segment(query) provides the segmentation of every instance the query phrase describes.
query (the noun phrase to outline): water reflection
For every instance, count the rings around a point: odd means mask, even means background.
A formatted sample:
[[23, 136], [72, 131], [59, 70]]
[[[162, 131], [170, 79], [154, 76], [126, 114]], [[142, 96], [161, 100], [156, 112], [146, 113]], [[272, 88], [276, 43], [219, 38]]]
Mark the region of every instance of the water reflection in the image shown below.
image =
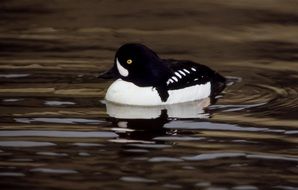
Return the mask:
[[165, 114], [167, 118], [192, 119], [199, 118], [207, 118], [210, 116], [204, 111], [210, 104], [210, 98], [206, 98], [201, 100], [197, 101], [175, 104], [159, 106], [146, 106], [148, 107], [136, 106], [123, 105], [115, 104], [110, 102], [106, 102], [107, 114], [111, 117], [122, 119], [152, 119], [164, 116]]
[[[116, 104], [110, 102], [106, 102], [107, 114], [111, 117], [108, 119], [112, 124], [112, 130], [119, 134], [120, 138], [121, 139], [111, 140], [113, 142], [126, 143], [139, 142], [152, 145], [144, 145], [150, 147], [156, 147], [155, 141], [159, 141], [155, 137], [169, 135], [175, 132], [164, 127], [164, 125], [174, 120], [179, 119], [197, 119], [208, 118], [209, 114], [205, 111], [206, 107], [210, 104], [210, 100], [211, 99], [207, 98], [202, 100], [197, 101], [177, 104], [147, 107], [122, 105]], [[143, 144], [138, 146], [144, 146]]]
[[108, 119], [112, 122], [112, 130], [113, 130], [118, 133], [120, 139], [117, 139], [116, 142], [134, 142], [138, 141], [138, 142], [142, 141], [142, 143], [148, 143], [152, 142], [152, 139], [157, 136], [166, 134], [167, 130], [163, 127], [166, 123], [170, 122], [167, 114], [166, 110], [161, 110], [161, 116], [160, 114], [157, 118], [149, 119], [129, 119], [131, 118], [125, 119], [112, 118]]

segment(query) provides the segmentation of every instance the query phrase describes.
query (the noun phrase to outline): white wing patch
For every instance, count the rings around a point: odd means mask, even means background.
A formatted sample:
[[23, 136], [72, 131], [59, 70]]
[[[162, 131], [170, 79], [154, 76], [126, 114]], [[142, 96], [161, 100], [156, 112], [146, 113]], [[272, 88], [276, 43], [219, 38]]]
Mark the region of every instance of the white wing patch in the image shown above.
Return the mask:
[[174, 76], [172, 77], [171, 78], [177, 82], [178, 82], [178, 79]]
[[175, 75], [179, 77], [181, 80], [182, 76], [177, 72], [175, 72]]
[[[191, 66], [190, 70], [185, 69], [181, 70], [178, 70], [175, 72], [174, 73], [175, 76], [172, 76], [171, 79], [170, 77], [166, 83], [168, 87], [169, 84], [175, 83], [173, 82], [178, 82], [178, 80], [184, 78], [182, 77], [189, 75], [187, 74], [191, 74], [191, 72], [196, 72], [197, 70], [196, 68], [192, 67]], [[196, 79], [192, 79], [195, 81], [199, 80], [198, 78], [194, 78]], [[203, 76], [202, 77], [203, 79]]]
[[[190, 67], [192, 68], [188, 68], [191, 70], [184, 69], [182, 70], [178, 70], [174, 72], [174, 76], [172, 76], [172, 77], [168, 79], [167, 84], [168, 87], [170, 83], [171, 84], [177, 82], [178, 82], [179, 79], [181, 79], [186, 76], [190, 74], [192, 73], [190, 72], [195, 72], [198, 70], [194, 67]], [[193, 81], [195, 81], [199, 80], [199, 78], [194, 78]], [[201, 76], [202, 78], [204, 77], [202, 76]]]
[[171, 79], [170, 78], [167, 82], [167, 86], [168, 85], [172, 83], [173, 83], [175, 82]]
[[181, 70], [178, 71], [178, 72], [185, 76], [187, 75]]
[[189, 74], [191, 73], [186, 69], [183, 69], [183, 71], [184, 71]]

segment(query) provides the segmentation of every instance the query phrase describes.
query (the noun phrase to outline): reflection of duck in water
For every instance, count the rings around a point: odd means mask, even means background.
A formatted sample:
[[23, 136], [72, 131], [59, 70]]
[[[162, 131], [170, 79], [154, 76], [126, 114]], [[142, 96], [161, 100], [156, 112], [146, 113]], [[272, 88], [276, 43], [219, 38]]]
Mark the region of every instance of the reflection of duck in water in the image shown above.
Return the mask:
[[158, 55], [150, 49], [143, 45], [139, 44], [124, 44], [117, 52], [115, 58], [115, 63], [112, 69], [100, 76], [102, 78], [113, 78], [117, 79], [108, 89], [105, 99], [110, 102], [121, 104], [143, 106], [150, 106], [174, 104], [192, 101], [214, 96], [223, 90], [225, 86], [225, 78], [220, 75], [206, 66], [189, 61], [181, 61], [160, 59]]
[[[150, 119], [137, 118], [135, 119], [129, 118], [131, 119], [121, 119], [112, 117], [108, 119], [112, 122], [112, 125], [117, 128], [113, 128], [120, 138], [135, 140], [149, 141], [153, 139], [154, 137], [159, 136], [166, 134], [167, 129], [163, 128], [164, 125], [170, 121], [166, 112], [166, 110], [161, 110], [161, 114], [158, 117]], [[124, 130], [119, 130], [119, 129], [123, 129]]]
[[151, 140], [155, 137], [162, 136], [171, 131], [171, 130], [164, 128], [164, 125], [170, 122], [174, 119], [185, 119], [204, 118], [208, 118], [209, 114], [205, 112], [205, 108], [209, 105], [211, 99], [207, 98], [202, 100], [178, 104], [167, 105], [159, 106], [146, 106], [148, 107], [122, 105], [106, 102], [107, 113], [110, 117], [108, 120], [112, 122], [112, 128], [122, 139], [131, 140], [139, 140], [146, 141]]
[[206, 98], [201, 100], [177, 104], [164, 105], [154, 106], [131, 106], [127, 105], [115, 104], [110, 102], [106, 102], [107, 114], [111, 117], [122, 119], [136, 119], [134, 118], [143, 119], [151, 119], [158, 118], [164, 111], [169, 119], [176, 118], [185, 119], [190, 118], [188, 119], [195, 118], [207, 118], [209, 115], [205, 113], [204, 109], [210, 105], [210, 98]]

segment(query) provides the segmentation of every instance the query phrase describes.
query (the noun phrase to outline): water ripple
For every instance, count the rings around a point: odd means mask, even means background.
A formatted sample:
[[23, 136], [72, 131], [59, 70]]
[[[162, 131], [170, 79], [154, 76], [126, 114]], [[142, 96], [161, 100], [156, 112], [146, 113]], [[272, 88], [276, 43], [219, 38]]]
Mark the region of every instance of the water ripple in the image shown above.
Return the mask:
[[205, 153], [194, 156], [186, 156], [182, 157], [182, 159], [192, 161], [200, 161], [217, 159], [230, 158], [235, 158], [239, 157], [239, 158], [243, 157], [249, 159], [276, 160], [283, 161], [287, 161], [298, 162], [298, 157], [296, 156], [287, 156], [281, 155], [259, 154], [235, 152], [220, 152], [218, 153]]
[[44, 168], [37, 168], [29, 170], [32, 172], [37, 172], [51, 174], [74, 174], [78, 173], [77, 171], [69, 169], [60, 169]]
[[0, 172], [0, 176], [13, 177], [22, 177], [26, 175], [24, 173], [14, 172]]
[[58, 137], [77, 138], [95, 138], [93, 137], [102, 138], [114, 138], [118, 137], [118, 135], [112, 132], [90, 132], [70, 131], [45, 131], [27, 130], [7, 131], [1, 130], [0, 133], [0, 137], [29, 137]]
[[49, 142], [44, 142], [28, 141], [0, 141], [0, 146], [7, 147], [36, 147], [51, 146], [55, 146], [56, 144]]
[[99, 124], [103, 122], [103, 121], [91, 119], [75, 118], [15, 118], [15, 121], [21, 123], [31, 123], [35, 122], [52, 123], [70, 124], [82, 123], [87, 124]]
[[134, 176], [124, 176], [126, 177], [121, 177], [120, 180], [127, 182], [131, 182], [146, 183], [155, 183], [158, 181], [154, 180], [145, 178]]
[[164, 125], [165, 128], [174, 129], [197, 129], [195, 130], [203, 129], [219, 131], [237, 131], [256, 132], [263, 132], [282, 133], [286, 133], [286, 130], [282, 129], [276, 129], [257, 127], [246, 127], [229, 124], [220, 123], [202, 122], [198, 123], [196, 122], [194, 122], [174, 121]]

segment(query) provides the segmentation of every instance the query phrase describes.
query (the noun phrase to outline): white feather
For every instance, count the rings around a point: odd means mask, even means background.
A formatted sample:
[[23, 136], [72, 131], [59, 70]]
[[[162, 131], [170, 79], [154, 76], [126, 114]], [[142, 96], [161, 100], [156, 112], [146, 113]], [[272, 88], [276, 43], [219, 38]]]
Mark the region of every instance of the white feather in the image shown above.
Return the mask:
[[182, 77], [178, 72], [174, 72], [176, 73], [174, 74], [180, 78], [182, 78]]
[[178, 79], [174, 76], [172, 77], [171, 78], [177, 82], [178, 82]]
[[189, 74], [191, 73], [186, 69], [183, 69], [183, 71], [184, 71]]
[[182, 75], [186, 76], [186, 75], [183, 71], [179, 70], [179, 71]]
[[174, 83], [175, 82], [171, 79], [169, 79], [166, 83], [168, 86], [170, 83]]
[[187, 102], [201, 99], [205, 98], [209, 96], [211, 91], [211, 86], [210, 82], [205, 83], [207, 84], [196, 85], [184, 88], [183, 89], [171, 90], [168, 91], [169, 97], [166, 102], [162, 102], [158, 93], [155, 88], [149, 87], [141, 87], [137, 86], [130, 82], [125, 81], [118, 79], [109, 87], [105, 97], [106, 100], [112, 102], [120, 104], [130, 105], [147, 106], [164, 105], [169, 104], [173, 104]]

